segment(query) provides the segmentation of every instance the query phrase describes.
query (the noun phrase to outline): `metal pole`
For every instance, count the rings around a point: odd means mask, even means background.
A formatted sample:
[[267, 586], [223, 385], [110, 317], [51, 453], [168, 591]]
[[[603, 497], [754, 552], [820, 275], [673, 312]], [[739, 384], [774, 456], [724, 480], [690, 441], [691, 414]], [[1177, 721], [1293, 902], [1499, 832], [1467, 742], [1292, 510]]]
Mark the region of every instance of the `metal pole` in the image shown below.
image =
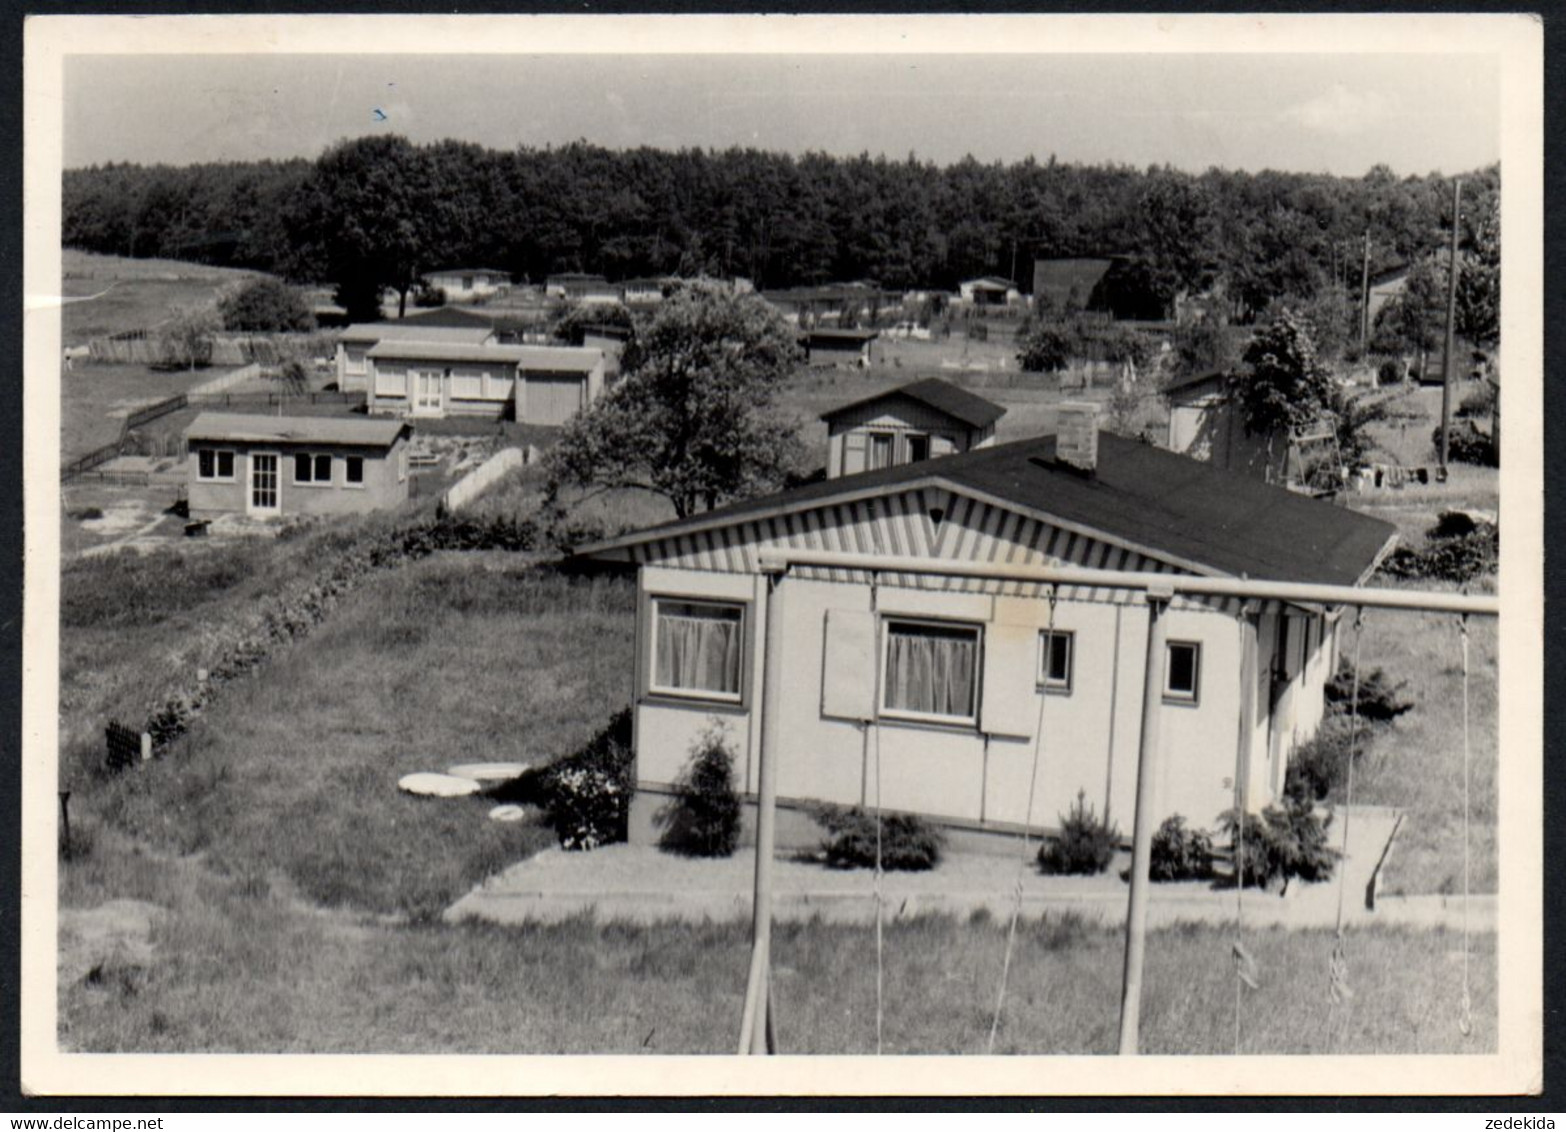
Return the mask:
[[1485, 616], [1499, 616], [1499, 598], [1494, 595], [1474, 595], [1340, 585], [1283, 582], [1258, 579], [1095, 569], [1085, 567], [996, 563], [911, 556], [824, 551], [763, 550], [757, 555], [760, 571], [779, 574], [792, 566], [814, 566], [888, 573], [928, 574], [1160, 592], [1171, 591], [1176, 595], [1266, 598], [1296, 603], [1430, 611]]
[[769, 576], [763, 645], [763, 697], [761, 705], [762, 732], [759, 757], [756, 850], [753, 910], [752, 958], [742, 1022], [741, 1051], [756, 1054], [772, 1053], [776, 1043], [769, 1040], [772, 1032], [770, 1013], [770, 949], [773, 859], [775, 844], [776, 772], [781, 715], [778, 701], [781, 694], [781, 666], [776, 655], [780, 618], [782, 574]]
[[1138, 759], [1132, 858], [1125, 945], [1118, 1053], [1124, 1056], [1139, 1054], [1139, 1023], [1144, 959], [1151, 847], [1157, 780], [1156, 764], [1166, 633], [1163, 615], [1172, 593], [1156, 594], [1148, 591], [1148, 634], [1144, 673], [1143, 705]]
[[1364, 234], [1364, 242], [1362, 276], [1362, 290], [1360, 344], [1362, 351], [1368, 348], [1369, 320], [1369, 278], [1370, 256], [1370, 233], [1368, 227]]
[[1449, 281], [1443, 364], [1442, 408], [1439, 453], [1439, 465], [1444, 470], [1448, 463], [1451, 416], [1451, 400], [1455, 339], [1454, 332], [1458, 269], [1458, 253], [1460, 225], [1461, 180], [1454, 179], [1451, 253], [1449, 267]]

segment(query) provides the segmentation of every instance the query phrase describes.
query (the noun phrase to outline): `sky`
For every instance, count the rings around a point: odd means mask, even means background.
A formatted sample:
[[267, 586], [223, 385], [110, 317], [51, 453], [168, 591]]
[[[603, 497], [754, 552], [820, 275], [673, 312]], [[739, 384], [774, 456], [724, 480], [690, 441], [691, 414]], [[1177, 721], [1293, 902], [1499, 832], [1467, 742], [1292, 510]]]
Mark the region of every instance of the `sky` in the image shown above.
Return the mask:
[[111, 161], [185, 163], [316, 156], [336, 140], [378, 133], [401, 133], [421, 143], [451, 137], [505, 149], [585, 140], [612, 148], [750, 146], [770, 150], [917, 157], [946, 164], [970, 154], [982, 161], [1056, 158], [1069, 162], [1315, 172], [1357, 176], [1382, 163], [1401, 175], [1467, 171], [1499, 160], [1499, 71], [1493, 55], [1345, 54], [1325, 55], [691, 55], [394, 56], [384, 55], [68, 56], [65, 69], [64, 164], [69, 168]]

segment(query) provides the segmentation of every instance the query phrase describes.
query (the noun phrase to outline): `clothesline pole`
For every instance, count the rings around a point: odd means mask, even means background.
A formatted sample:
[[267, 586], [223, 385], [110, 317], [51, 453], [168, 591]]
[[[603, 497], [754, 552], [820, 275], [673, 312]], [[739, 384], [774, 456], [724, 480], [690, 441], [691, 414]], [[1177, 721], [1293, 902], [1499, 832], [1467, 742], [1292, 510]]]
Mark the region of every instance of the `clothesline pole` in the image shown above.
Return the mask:
[[1144, 671], [1143, 700], [1137, 770], [1132, 859], [1126, 930], [1118, 1052], [1122, 1055], [1138, 1055], [1141, 996], [1150, 877], [1150, 861], [1157, 779], [1156, 770], [1160, 704], [1164, 673], [1166, 632], [1165, 610], [1173, 592], [1151, 589], [1147, 590], [1148, 630]]
[[765, 1054], [777, 1051], [771, 1022], [770, 985], [770, 941], [772, 922], [772, 879], [775, 836], [777, 758], [780, 722], [781, 665], [776, 654], [782, 621], [780, 615], [783, 574], [768, 574], [763, 653], [763, 675], [762, 730], [759, 757], [751, 965], [742, 1020], [741, 1053]]

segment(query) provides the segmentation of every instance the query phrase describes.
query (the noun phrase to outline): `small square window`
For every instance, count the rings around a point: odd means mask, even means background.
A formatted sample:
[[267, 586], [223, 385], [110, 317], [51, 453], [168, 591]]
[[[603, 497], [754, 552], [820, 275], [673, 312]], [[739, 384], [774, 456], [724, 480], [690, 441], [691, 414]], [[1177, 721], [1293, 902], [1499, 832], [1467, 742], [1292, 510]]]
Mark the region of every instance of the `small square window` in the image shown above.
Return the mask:
[[1051, 690], [1071, 691], [1074, 647], [1074, 632], [1057, 630], [1053, 632], [1046, 630], [1040, 633], [1040, 685]]
[[314, 460], [314, 478], [316, 482], [330, 483], [332, 479], [331, 467], [333, 458], [329, 455], [315, 455]]
[[362, 484], [364, 480], [364, 474], [363, 457], [357, 456], [348, 456], [344, 458], [345, 474], [345, 481], [350, 484]]
[[294, 482], [299, 483], [310, 483], [312, 478], [312, 460], [308, 454], [296, 454], [294, 458]]
[[743, 607], [739, 605], [655, 598], [654, 659], [652, 690], [684, 696], [732, 701], [740, 701], [743, 666]]
[[235, 455], [233, 451], [221, 451], [216, 452], [217, 462], [217, 477], [223, 479], [233, 479], [235, 475]]
[[1200, 676], [1200, 644], [1195, 642], [1169, 641], [1166, 647], [1164, 698], [1172, 701], [1193, 703], [1197, 701]]
[[211, 479], [215, 477], [216, 470], [215, 452], [210, 449], [199, 449], [198, 454], [198, 477], [202, 479]]
[[922, 434], [909, 434], [907, 438], [908, 454], [909, 463], [919, 462], [929, 458], [929, 436]]

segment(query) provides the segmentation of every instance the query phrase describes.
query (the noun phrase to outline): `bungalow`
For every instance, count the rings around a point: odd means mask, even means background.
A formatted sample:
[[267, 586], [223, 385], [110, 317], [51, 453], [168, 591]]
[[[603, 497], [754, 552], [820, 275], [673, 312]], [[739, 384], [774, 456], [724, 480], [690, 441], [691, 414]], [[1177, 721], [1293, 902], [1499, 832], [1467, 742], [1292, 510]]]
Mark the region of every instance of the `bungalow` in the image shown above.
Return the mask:
[[996, 277], [982, 277], [961, 282], [959, 286], [960, 297], [963, 302], [975, 306], [1006, 306], [1020, 304], [1022, 300], [1021, 292], [1013, 281]]
[[369, 370], [368, 411], [375, 414], [434, 417], [474, 415], [533, 424], [558, 425], [603, 393], [606, 368], [603, 350], [577, 347], [451, 343], [391, 339], [378, 342], [366, 354]]
[[619, 285], [610, 283], [602, 275], [582, 273], [561, 273], [548, 276], [545, 282], [545, 292], [546, 296], [579, 303], [617, 303], [622, 301], [622, 291]]
[[621, 283], [622, 300], [625, 305], [633, 307], [647, 307], [659, 305], [670, 291], [679, 281], [673, 277], [629, 279]]
[[821, 415], [828, 428], [828, 478], [910, 463], [967, 451], [993, 443], [997, 421], [1007, 410], [943, 380], [929, 377], [846, 405]]
[[879, 337], [879, 331], [858, 329], [828, 329], [819, 327], [799, 333], [799, 339], [805, 350], [807, 365], [818, 367], [843, 367], [868, 368], [873, 362], [873, 341]]
[[427, 286], [441, 290], [448, 301], [461, 302], [481, 301], [509, 289], [511, 282], [510, 272], [495, 269], [475, 268], [452, 268], [429, 272], [422, 277]]
[[1247, 433], [1240, 407], [1234, 403], [1226, 370], [1210, 369], [1179, 377], [1164, 387], [1163, 393], [1170, 410], [1166, 445], [1170, 450], [1211, 464], [1217, 468], [1272, 482], [1281, 482], [1286, 476], [1289, 455], [1287, 443], [1269, 445], [1267, 437]]
[[[631, 564], [639, 571], [637, 638], [633, 679], [634, 781], [630, 835], [637, 843], [655, 840], [665, 806], [701, 735], [718, 727], [735, 753], [736, 778], [751, 799], [757, 791], [762, 716], [777, 713], [778, 843], [802, 847], [820, 838], [807, 813], [814, 803], [869, 805], [926, 816], [980, 840], [1025, 825], [1036, 741], [1040, 760], [1032, 826], [1048, 829], [1081, 792], [1124, 831], [1132, 817], [1143, 701], [1156, 696], [1160, 715], [1157, 819], [1178, 813], [1207, 828], [1233, 803], [1237, 769], [1253, 810], [1279, 797], [1291, 751], [1314, 732], [1324, 714], [1324, 683], [1335, 670], [1341, 609], [1177, 595], [1161, 619], [1168, 636], [1159, 686], [1144, 687], [1148, 618], [1140, 591], [1062, 584], [1053, 603], [1044, 583], [960, 578], [908, 568], [905, 557], [1038, 565], [1058, 563], [1122, 570], [1338, 584], [1361, 584], [1396, 538], [1390, 524], [1099, 430], [1089, 414], [1064, 421], [1062, 434], [979, 448], [958, 455], [820, 481], [583, 547], [583, 559]], [[762, 569], [761, 552], [793, 549], [905, 558], [896, 571], [799, 565], [774, 589]], [[773, 599], [787, 612], [768, 619]]]
[[363, 391], [368, 389], [368, 351], [382, 340], [477, 345], [495, 342], [496, 334], [489, 322], [481, 317], [443, 308], [395, 321], [350, 324], [337, 335], [336, 360], [337, 386], [342, 391]]
[[355, 513], [398, 506], [408, 499], [408, 442], [412, 429], [406, 422], [346, 417], [278, 417], [267, 415], [203, 412], [187, 427], [189, 515], [198, 519], [234, 514], [263, 520], [288, 516]]

